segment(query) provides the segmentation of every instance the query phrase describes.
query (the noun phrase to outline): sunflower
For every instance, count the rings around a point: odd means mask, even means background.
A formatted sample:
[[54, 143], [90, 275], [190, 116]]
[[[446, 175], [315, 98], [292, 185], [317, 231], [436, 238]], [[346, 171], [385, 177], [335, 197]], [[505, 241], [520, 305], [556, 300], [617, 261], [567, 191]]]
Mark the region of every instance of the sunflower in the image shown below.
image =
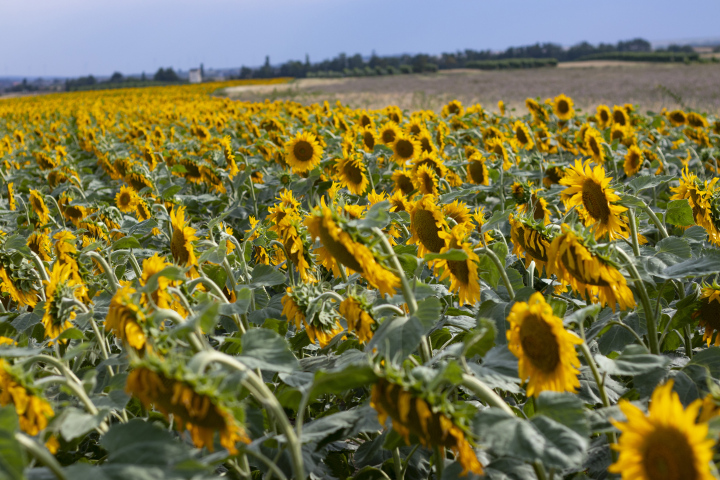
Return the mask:
[[314, 343], [316, 339], [321, 348], [326, 347], [334, 337], [343, 331], [338, 321], [338, 316], [328, 301], [321, 301], [319, 306], [314, 304], [311, 310], [310, 305], [312, 300], [322, 293], [322, 288], [314, 285], [305, 284], [286, 289], [286, 293], [281, 300], [283, 306], [282, 315], [286, 317], [289, 323], [293, 323], [299, 332], [303, 325], [310, 341]]
[[522, 217], [511, 214], [509, 218], [509, 222], [511, 227], [511, 238], [513, 245], [513, 253], [520, 258], [524, 258], [526, 268], [529, 266], [531, 261], [535, 261], [539, 272], [548, 261], [548, 250], [550, 245], [551, 239], [540, 226], [536, 226], [533, 222], [529, 222]]
[[439, 279], [441, 281], [449, 277], [451, 282], [450, 290], [458, 294], [459, 305], [469, 304], [474, 305], [480, 300], [480, 287], [478, 273], [478, 267], [479, 257], [475, 253], [471, 244], [466, 241], [468, 233], [469, 223], [455, 225], [449, 233], [443, 231], [439, 232], [439, 237], [445, 240], [445, 245], [438, 253], [445, 253], [451, 250], [462, 250], [468, 258], [464, 260], [457, 260], [439, 259], [434, 266], [436, 274], [443, 272]]
[[377, 135], [373, 127], [366, 127], [361, 130], [362, 140], [363, 149], [369, 153], [373, 153], [375, 146], [378, 142]]
[[467, 224], [471, 224], [472, 220], [472, 216], [469, 207], [463, 202], [456, 200], [453, 203], [442, 205], [442, 211], [445, 216], [452, 219], [458, 225]]
[[435, 196], [439, 194], [439, 179], [434, 169], [427, 165], [422, 165], [417, 170], [414, 176], [413, 181], [414, 184], [419, 193], [423, 195], [430, 195]]
[[[699, 319], [699, 326], [704, 328], [703, 340], [710, 346], [715, 332], [720, 331], [720, 287], [716, 282], [711, 285], [703, 285], [702, 292], [698, 306], [692, 316], [696, 319]], [[715, 345], [720, 345], [720, 335], [716, 336]]]
[[561, 93], [560, 95], [554, 98], [553, 105], [553, 110], [555, 114], [560, 120], [565, 121], [570, 120], [575, 115], [574, 106], [572, 99], [568, 97]]
[[135, 368], [128, 374], [125, 390], [139, 400], [146, 409], [152, 405], [168, 419], [172, 416], [177, 432], [189, 431], [194, 444], [198, 448], [206, 447], [212, 452], [214, 448], [213, 437], [215, 432], [219, 432], [220, 444], [235, 456], [238, 452], [236, 446], [237, 442], [250, 443], [245, 431], [229, 410], [214, 393], [203, 392], [190, 380], [186, 380], [179, 371], [172, 375], [152, 363], [147, 362]]
[[621, 474], [623, 480], [711, 480], [715, 478], [710, 469], [715, 441], [708, 436], [708, 423], [696, 421], [703, 402], [699, 398], [684, 408], [677, 393], [673, 391], [673, 381], [669, 380], [666, 384], [654, 388], [647, 415], [641, 409], [624, 399], [619, 402], [619, 408], [627, 418], [624, 423], [613, 419], [612, 423], [621, 433], [618, 443], [611, 445], [613, 449], [619, 452], [618, 460], [608, 468], [608, 472]]
[[425, 195], [413, 204], [410, 211], [411, 224], [410, 229], [412, 236], [410, 242], [418, 244], [418, 253], [421, 257], [429, 253], [438, 253], [447, 245], [444, 239], [439, 233], [448, 231], [449, 227], [442, 211], [438, 208], [432, 195]]
[[635, 174], [639, 171], [642, 166], [644, 159], [642, 150], [633, 144], [628, 150], [628, 151], [624, 158], [624, 162], [623, 167], [626, 174], [629, 177]]
[[526, 98], [525, 104], [528, 109], [532, 115], [535, 123], [544, 123], [548, 121], [548, 114], [545, 110], [536, 100], [530, 98]]
[[61, 209], [63, 217], [77, 227], [78, 227], [80, 222], [87, 217], [88, 211], [85, 206], [79, 205], [69, 205]]
[[370, 404], [377, 411], [380, 424], [384, 425], [389, 416], [392, 420], [393, 429], [405, 438], [406, 443], [410, 444], [410, 434], [417, 436], [421, 444], [427, 447], [443, 447], [451, 449], [455, 454], [457, 460], [463, 467], [462, 476], [470, 472], [481, 475], [484, 471], [463, 429], [457, 420], [448, 414], [435, 408], [426, 400], [403, 386], [381, 378], [375, 384], [372, 389]]
[[442, 108], [441, 113], [441, 117], [448, 117], [452, 115], [462, 116], [464, 112], [464, 109], [461, 102], [457, 100], [452, 100]]
[[543, 184], [546, 188], [550, 188], [552, 185], [559, 184], [561, 179], [565, 177], [565, 169], [561, 166], [551, 166], [545, 170], [545, 174], [543, 180]]
[[350, 156], [344, 157], [338, 160], [336, 167], [341, 183], [352, 193], [356, 195], [362, 195], [370, 184], [367, 175], [367, 169], [360, 155], [353, 154]]
[[70, 264], [62, 264], [56, 261], [51, 272], [49, 281], [43, 281], [45, 286], [46, 304], [44, 315], [42, 321], [45, 328], [45, 334], [46, 338], [53, 339], [57, 337], [64, 331], [73, 326], [71, 322], [76, 317], [75, 312], [62, 305], [62, 300], [66, 298], [74, 298], [81, 299], [86, 293], [86, 287], [74, 275]]
[[548, 261], [547, 266], [548, 274], [555, 274], [562, 281], [570, 285], [575, 292], [584, 296], [594, 303], [610, 306], [614, 312], [618, 303], [622, 311], [634, 307], [636, 303], [632, 291], [628, 288], [625, 278], [620, 272], [609, 260], [588, 248], [585, 240], [570, 229], [567, 224], [562, 224], [562, 233], [553, 240], [547, 252]]
[[504, 116], [506, 111], [506, 107], [505, 104], [503, 100], [499, 100], [498, 103], [498, 107], [501, 116]]
[[688, 121], [686, 114], [681, 110], [675, 110], [668, 113], [667, 116], [672, 124], [677, 127], [678, 126], [685, 125]]
[[606, 161], [604, 146], [604, 141], [601, 134], [596, 130], [592, 128], [588, 128], [583, 138], [588, 154], [592, 156], [593, 163], [602, 164]]
[[413, 161], [413, 174], [417, 174], [418, 167], [425, 166], [431, 167], [439, 178], [443, 178], [448, 176], [448, 170], [441, 158], [435, 153], [422, 152], [422, 154]]
[[147, 342], [147, 338], [141, 325], [145, 323], [145, 316], [133, 298], [137, 291], [129, 286], [123, 286], [116, 291], [109, 304], [107, 316], [105, 320], [105, 326], [106, 330], [111, 330], [117, 338], [129, 345], [138, 352], [142, 352], [145, 348]]
[[379, 290], [382, 295], [386, 293], [393, 294], [399, 283], [399, 278], [380, 264], [372, 251], [363, 243], [354, 239], [350, 234], [343, 229], [342, 222], [335, 218], [330, 208], [326, 206], [323, 199], [320, 207], [315, 209], [307, 218], [305, 222], [313, 240], [319, 238], [322, 244], [322, 249], [318, 252], [321, 262], [339, 277], [339, 272], [335, 262], [343, 265], [352, 271], [358, 272], [370, 285]]
[[598, 126], [603, 129], [610, 125], [613, 121], [613, 117], [612, 113], [609, 108], [605, 105], [599, 105], [596, 110], [596, 114], [595, 116], [597, 120]]
[[395, 170], [392, 175], [392, 179], [394, 183], [393, 191], [400, 192], [404, 195], [409, 197], [415, 188], [413, 180], [413, 177], [411, 172], [404, 169], [402, 170]]
[[579, 376], [580, 363], [574, 345], [582, 344], [582, 340], [573, 333], [565, 330], [562, 319], [554, 315], [551, 307], [540, 292], [534, 292], [527, 302], [515, 302], [507, 319], [510, 325], [506, 333], [510, 351], [518, 358], [519, 378], [526, 383], [527, 395], [537, 397], [542, 391], [575, 392], [580, 385]]
[[530, 131], [526, 125], [522, 122], [518, 120], [513, 125], [513, 131], [515, 140], [519, 146], [527, 150], [531, 150], [534, 146], [533, 136], [531, 135]]
[[391, 145], [394, 153], [393, 160], [399, 164], [402, 165], [419, 155], [421, 151], [421, 146], [419, 141], [415, 138], [403, 132], [401, 132], [396, 138], [395, 142]]
[[121, 212], [126, 213], [132, 212], [136, 209], [139, 198], [135, 190], [131, 188], [126, 186], [122, 186], [119, 193], [116, 194], [115, 201], [117, 207]]
[[379, 134], [379, 141], [385, 145], [391, 147], [395, 141], [401, 133], [401, 130], [397, 123], [391, 121], [384, 124], [380, 127]]
[[7, 185], [8, 199], [9, 210], [14, 211], [16, 210], [15, 196], [14, 193], [14, 183], [10, 181]]
[[408, 211], [411, 207], [411, 203], [407, 199], [407, 198], [400, 190], [396, 190], [388, 199], [391, 205], [390, 211], [397, 212]]
[[35, 213], [38, 217], [41, 225], [45, 224], [49, 221], [50, 217], [48, 208], [42, 195], [38, 190], [30, 189], [30, 203]]
[[702, 128], [708, 128], [708, 122], [706, 118], [699, 114], [695, 112], [689, 112], [687, 115], [687, 124], [692, 127], [697, 129]]
[[323, 148], [314, 134], [310, 132], [298, 132], [295, 137], [285, 144], [285, 161], [292, 169], [293, 173], [303, 173], [313, 169], [320, 163], [323, 153]]
[[52, 244], [47, 234], [38, 232], [33, 232], [28, 238], [27, 245], [42, 261], [51, 261]]
[[[27, 306], [34, 307], [37, 303], [37, 291], [30, 289], [23, 289], [21, 285], [19, 289], [4, 267], [0, 265], [0, 292], [8, 294], [11, 300], [17, 303], [21, 307]], [[13, 273], [11, 269], [9, 273]]]
[[47, 427], [49, 418], [54, 417], [54, 411], [48, 402], [33, 391], [31, 386], [25, 384], [22, 378], [6, 360], [0, 359], [0, 406], [4, 407], [12, 403], [18, 416], [20, 429], [31, 436], [36, 436]]
[[630, 122], [629, 118], [628, 113], [625, 108], [621, 106], [615, 105], [613, 109], [612, 118], [613, 116], [613, 124], [623, 127], [627, 126]]
[[472, 184], [489, 186], [489, 175], [487, 167], [485, 163], [485, 158], [479, 153], [473, 153], [468, 160], [467, 173], [467, 181]]
[[599, 239], [607, 233], [611, 240], [627, 236], [625, 225], [620, 216], [628, 208], [613, 204], [621, 198], [608, 186], [613, 177], [606, 177], [604, 168], [600, 165], [590, 168], [590, 161], [586, 161], [582, 165], [578, 159], [574, 165], [567, 168], [565, 177], [559, 183], [568, 187], [561, 194], [563, 202], [568, 209], [575, 206], [586, 226], [591, 226], [595, 231], [595, 237]]
[[194, 252], [192, 242], [199, 238], [195, 236], [196, 230], [188, 225], [185, 219], [185, 207], [177, 207], [171, 211], [170, 215], [173, 231], [171, 242], [171, 252], [176, 262], [183, 266], [197, 265], [197, 259]]
[[302, 228], [300, 218], [294, 216], [289, 219], [287, 228], [283, 232], [283, 243], [285, 250], [290, 257], [290, 261], [297, 269], [300, 275], [301, 280], [306, 283], [313, 283], [317, 281], [310, 272], [311, 266], [311, 260], [309, 254], [309, 250], [304, 241], [306, 235]]
[[363, 298], [356, 297], [351, 295], [344, 299], [340, 304], [338, 308], [340, 315], [345, 318], [348, 326], [348, 331], [355, 332], [360, 342], [364, 344], [370, 341], [373, 336], [373, 327], [377, 327], [377, 323], [373, 317], [369, 307]]
[[674, 194], [670, 199], [672, 200], [687, 199], [692, 210], [694, 219], [697, 225], [701, 226], [705, 229], [709, 236], [711, 241], [717, 245], [720, 240], [720, 233], [713, 222], [712, 211], [712, 198], [718, 191], [717, 183], [720, 180], [716, 177], [709, 181], [701, 182], [694, 173], [690, 173], [687, 165], [683, 170], [681, 179], [678, 187], [670, 187]]
[[[162, 309], [172, 309], [184, 317], [189, 314], [182, 303], [178, 300], [168, 291], [168, 287], [177, 286], [178, 281], [172, 281], [165, 276], [159, 275], [157, 278], [157, 287], [155, 291], [151, 293], [149, 299], [146, 293], [143, 293], [140, 299], [140, 305], [147, 307], [152, 307], [150, 299], [154, 305]], [[166, 268], [173, 265], [164, 257], [156, 253], [151, 257], [144, 259], [142, 265], [142, 273], [139, 282], [142, 287], [146, 286], [150, 279], [161, 272]]]

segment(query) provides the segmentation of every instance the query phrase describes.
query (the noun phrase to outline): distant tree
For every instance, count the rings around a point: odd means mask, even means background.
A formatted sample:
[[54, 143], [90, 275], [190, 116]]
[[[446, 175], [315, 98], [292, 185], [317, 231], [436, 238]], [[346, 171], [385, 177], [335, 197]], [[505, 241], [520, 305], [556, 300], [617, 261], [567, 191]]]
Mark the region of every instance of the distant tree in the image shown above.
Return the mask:
[[147, 79], [145, 72], [143, 71], [141, 75], [141, 81], [146, 81]]
[[115, 71], [112, 75], [109, 80], [110, 83], [119, 83], [123, 81], [124, 77], [122, 73]]
[[617, 51], [624, 52], [624, 51], [639, 52], [648, 52], [652, 50], [652, 46], [648, 41], [641, 38], [637, 38], [627, 41], [622, 41], [618, 42], [617, 47]]
[[180, 80], [178, 76], [174, 70], [170, 67], [166, 69], [160, 67], [153, 77], [154, 81], [165, 82], [176, 82]]

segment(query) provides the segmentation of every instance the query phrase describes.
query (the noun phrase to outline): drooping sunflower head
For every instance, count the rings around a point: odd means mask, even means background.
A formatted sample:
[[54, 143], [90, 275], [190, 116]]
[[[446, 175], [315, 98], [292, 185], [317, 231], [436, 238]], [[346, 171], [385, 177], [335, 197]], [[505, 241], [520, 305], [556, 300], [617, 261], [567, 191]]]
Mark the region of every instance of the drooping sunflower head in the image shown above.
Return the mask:
[[579, 376], [580, 363], [574, 346], [583, 342], [574, 334], [565, 330], [562, 320], [553, 314], [552, 309], [540, 292], [535, 292], [527, 302], [516, 302], [507, 319], [510, 325], [507, 332], [508, 348], [518, 359], [518, 369], [520, 378], [527, 383], [526, 387], [528, 396], [538, 396], [542, 391], [575, 392], [580, 385]]
[[427, 129], [423, 129], [417, 137], [421, 147], [421, 152], [425, 154], [437, 154], [437, 149], [433, 142], [432, 135]]
[[446, 242], [439, 234], [450, 229], [442, 212], [437, 206], [435, 202], [435, 198], [431, 195], [425, 195], [414, 203], [410, 211], [411, 222], [410, 229], [412, 233], [411, 243], [417, 243], [419, 248], [419, 255], [423, 256], [428, 253], [439, 253], [445, 246]]
[[549, 209], [547, 200], [540, 195], [541, 189], [532, 189], [527, 196], [525, 202], [518, 204], [517, 209], [518, 213], [526, 213], [535, 221], [537, 221], [547, 226], [550, 222], [550, 218], [551, 214]]
[[23, 372], [0, 358], [0, 406], [13, 405], [19, 418], [20, 429], [28, 435], [35, 436], [47, 428], [50, 419], [55, 415], [51, 406], [32, 385], [31, 381], [23, 377]]
[[293, 323], [298, 331], [304, 327], [309, 338], [313, 343], [316, 339], [322, 349], [338, 334], [344, 330], [339, 322], [339, 315], [329, 300], [325, 299], [316, 300], [323, 292], [322, 287], [314, 284], [299, 284], [292, 288], [287, 288], [286, 293], [282, 300], [283, 308], [282, 314], [287, 318], [288, 322]]
[[509, 222], [511, 227], [511, 237], [513, 245], [513, 253], [520, 258], [524, 258], [526, 267], [529, 267], [531, 260], [535, 262], [540, 272], [548, 260], [548, 251], [551, 241], [551, 237], [548, 231], [536, 222], [530, 220], [522, 216], [518, 216], [511, 214], [509, 218]]
[[374, 151], [375, 146], [378, 142], [377, 135], [373, 127], [368, 126], [361, 130], [362, 142], [363, 148], [366, 152], [371, 153]]
[[558, 119], [565, 121], [569, 120], [575, 115], [574, 106], [572, 99], [562, 94], [554, 98], [553, 106], [553, 110]]
[[340, 303], [338, 308], [340, 315], [346, 320], [348, 327], [348, 331], [354, 332], [360, 342], [364, 344], [368, 342], [372, 339], [374, 330], [377, 328], [377, 323], [373, 317], [370, 306], [364, 297], [350, 295]]
[[8, 200], [8, 204], [9, 210], [14, 211], [16, 210], [15, 196], [14, 191], [14, 183], [10, 181], [7, 185]]
[[314, 134], [309, 132], [298, 132], [295, 137], [285, 144], [285, 159], [287, 163], [292, 169], [294, 173], [303, 173], [313, 169], [320, 163], [323, 153], [323, 149]]
[[183, 266], [197, 265], [197, 260], [192, 243], [199, 238], [195, 235], [196, 230], [187, 223], [185, 217], [185, 207], [177, 207], [171, 211], [170, 216], [173, 229], [173, 233], [171, 241], [171, 251], [176, 262]]
[[694, 128], [708, 128], [708, 122], [706, 118], [702, 115], [696, 112], [689, 112], [687, 115], [687, 121], [688, 125]]
[[72, 265], [55, 262], [48, 281], [43, 281], [45, 286], [46, 304], [45, 310], [42, 321], [45, 331], [45, 337], [51, 339], [58, 337], [62, 332], [72, 327], [71, 321], [75, 319], [76, 315], [72, 308], [67, 306], [62, 299], [73, 299], [84, 294], [86, 290], [82, 284], [77, 280], [73, 274]]
[[40, 224], [44, 225], [48, 222], [50, 217], [48, 208], [41, 192], [32, 188], [30, 191], [30, 204], [35, 214], [38, 217]]
[[[712, 343], [716, 332], [720, 332], [720, 287], [715, 281], [712, 285], [704, 284], [701, 291], [701, 295], [695, 310], [692, 316], [699, 320], [699, 326], [704, 328], [703, 340], [706, 341], [708, 346]], [[720, 335], [717, 335], [714, 343], [720, 346]]]
[[145, 350], [147, 339], [142, 326], [145, 322], [145, 316], [139, 306], [140, 299], [135, 289], [129, 286], [123, 286], [116, 291], [110, 302], [105, 323], [106, 330], [111, 330], [115, 336], [139, 353]]
[[565, 169], [561, 166], [549, 166], [545, 171], [545, 175], [543, 179], [543, 184], [546, 188], [550, 188], [552, 185], [559, 184], [561, 179], [565, 177]]
[[440, 231], [439, 236], [445, 240], [446, 245], [441, 249], [440, 253], [445, 253], [451, 250], [461, 250], [467, 258], [461, 260], [439, 259], [434, 266], [436, 274], [440, 274], [441, 281], [449, 277], [451, 282], [450, 290], [457, 293], [460, 305], [468, 304], [473, 305], [480, 300], [480, 287], [478, 273], [478, 265], [479, 259], [472, 246], [466, 239], [471, 226], [468, 222], [454, 226], [450, 232]]
[[370, 184], [366, 174], [367, 169], [361, 156], [357, 154], [352, 154], [338, 160], [336, 167], [342, 185], [346, 187], [350, 192], [356, 195], [362, 195]]
[[28, 247], [44, 261], [51, 261], [52, 243], [47, 234], [39, 232], [33, 232], [28, 238], [27, 243]]
[[592, 128], [587, 129], [583, 138], [587, 152], [591, 155], [594, 163], [599, 164], [603, 164], [605, 161], [605, 151], [603, 145], [605, 143], [600, 132]]
[[233, 414], [236, 409], [230, 409], [225, 400], [216, 393], [216, 388], [210, 388], [200, 384], [196, 377], [191, 377], [182, 371], [181, 366], [171, 367], [147, 354], [142, 362], [136, 365], [127, 377], [125, 391], [137, 398], [147, 409], [152, 405], [168, 419], [172, 414], [176, 429], [180, 432], [189, 431], [194, 444], [198, 448], [206, 447], [212, 452], [214, 448], [214, 434], [218, 432], [221, 445], [233, 455], [238, 454], [237, 442], [251, 443], [243, 427]]
[[404, 196], [409, 197], [411, 193], [415, 190], [415, 185], [414, 185], [412, 172], [404, 169], [402, 170], [399, 169], [394, 171], [392, 175], [392, 179], [394, 183], [393, 190], [396, 192], [401, 192]]
[[606, 177], [605, 170], [602, 166], [597, 165], [592, 169], [588, 160], [583, 164], [576, 160], [576, 164], [566, 168], [566, 175], [559, 183], [568, 187], [562, 193], [562, 199], [567, 209], [577, 205], [578, 212], [583, 218], [586, 226], [593, 227], [597, 239], [607, 234], [611, 240], [622, 237], [627, 237], [625, 225], [620, 216], [628, 208], [615, 204], [620, 198], [609, 185], [613, 177]]
[[570, 285], [576, 293], [580, 294], [594, 303], [610, 306], [614, 311], [617, 303], [623, 311], [636, 305], [632, 291], [628, 288], [626, 279], [614, 264], [592, 246], [591, 240], [586, 239], [583, 233], [574, 231], [567, 225], [563, 224], [561, 234], [554, 238], [548, 249], [548, 274], [555, 274], [563, 282]]
[[457, 100], [452, 100], [442, 108], [441, 112], [441, 116], [446, 118], [453, 115], [458, 116], [462, 116], [464, 112], [463, 106], [461, 102]]
[[669, 380], [666, 384], [656, 387], [652, 395], [647, 414], [627, 400], [620, 400], [619, 406], [627, 420], [622, 422], [613, 419], [612, 424], [622, 432], [618, 442], [610, 447], [619, 452], [618, 460], [608, 468], [609, 472], [622, 474], [622, 480], [710, 480], [715, 478], [710, 469], [715, 440], [708, 437], [708, 424], [697, 420], [699, 410], [702, 406], [702, 399], [696, 400], [684, 408], [677, 393], [673, 391], [673, 380]]
[[469, 225], [472, 221], [472, 215], [468, 206], [463, 202], [459, 200], [456, 200], [451, 203], [443, 205], [442, 208], [443, 213], [447, 218], [451, 218], [457, 225], [467, 224]]
[[684, 111], [680, 110], [673, 110], [666, 115], [674, 126], [678, 126], [685, 125], [688, 121], [687, 116]]
[[444, 447], [450, 449], [455, 453], [456, 459], [463, 467], [462, 476], [470, 472], [480, 475], [484, 472], [465, 431], [464, 419], [453, 415], [454, 408], [434, 398], [434, 403], [423, 397], [424, 392], [402, 383], [401, 379], [387, 377], [379, 379], [372, 388], [370, 405], [377, 411], [379, 421], [383, 426], [390, 416], [393, 428], [409, 443], [411, 434], [416, 436], [422, 445], [429, 447]]

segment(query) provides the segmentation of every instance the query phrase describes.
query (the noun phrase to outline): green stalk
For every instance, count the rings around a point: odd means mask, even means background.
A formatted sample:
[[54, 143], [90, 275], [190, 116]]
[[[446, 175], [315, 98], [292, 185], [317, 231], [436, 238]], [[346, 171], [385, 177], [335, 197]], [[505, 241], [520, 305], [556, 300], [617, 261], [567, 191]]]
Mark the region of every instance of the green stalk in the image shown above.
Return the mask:
[[645, 315], [648, 332], [649, 345], [651, 353], [656, 354], [660, 354], [657, 332], [656, 320], [651, 306], [649, 297], [643, 281], [629, 256], [622, 250], [616, 247], [615, 250], [625, 261], [626, 266], [631, 276], [640, 295]]
[[101, 255], [93, 251], [83, 253], [83, 254], [94, 259], [100, 264], [108, 280], [109, 286], [111, 290], [111, 293], [115, 293], [120, 286], [115, 275], [113, 271], [106, 261]]
[[485, 247], [481, 247], [474, 249], [474, 253], [481, 253], [486, 255], [492, 260], [499, 272], [510, 297], [512, 301], [515, 297], [514, 290], [505, 270], [505, 269], [500, 260], [492, 249]]
[[20, 432], [16, 432], [14, 435], [15, 440], [29, 453], [47, 467], [55, 476], [59, 480], [66, 480], [67, 478], [64, 473], [60, 464], [49, 451], [41, 446], [34, 440], [30, 437]]
[[637, 224], [634, 211], [631, 207], [628, 211], [628, 216], [631, 232], [633, 252], [636, 257], [640, 256], [638, 235]]
[[472, 375], [465, 373], [462, 376], [462, 385], [470, 390], [479, 398], [489, 405], [489, 406], [499, 408], [510, 415], [514, 416], [514, 412], [500, 396], [484, 383]]

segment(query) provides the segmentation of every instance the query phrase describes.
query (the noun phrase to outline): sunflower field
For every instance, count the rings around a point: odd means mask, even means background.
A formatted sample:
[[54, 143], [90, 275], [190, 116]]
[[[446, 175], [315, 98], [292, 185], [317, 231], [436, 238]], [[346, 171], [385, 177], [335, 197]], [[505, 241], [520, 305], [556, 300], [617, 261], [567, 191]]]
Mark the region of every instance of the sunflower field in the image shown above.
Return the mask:
[[720, 168], [720, 121], [712, 115], [682, 110], [643, 113], [637, 105], [604, 106], [583, 113], [563, 94], [549, 100], [528, 99], [522, 112], [450, 102], [440, 111], [364, 110], [338, 105], [284, 102], [244, 103], [211, 95], [227, 83], [47, 95], [0, 100], [0, 479], [321, 479], [601, 479], [716, 479], [720, 430]]

